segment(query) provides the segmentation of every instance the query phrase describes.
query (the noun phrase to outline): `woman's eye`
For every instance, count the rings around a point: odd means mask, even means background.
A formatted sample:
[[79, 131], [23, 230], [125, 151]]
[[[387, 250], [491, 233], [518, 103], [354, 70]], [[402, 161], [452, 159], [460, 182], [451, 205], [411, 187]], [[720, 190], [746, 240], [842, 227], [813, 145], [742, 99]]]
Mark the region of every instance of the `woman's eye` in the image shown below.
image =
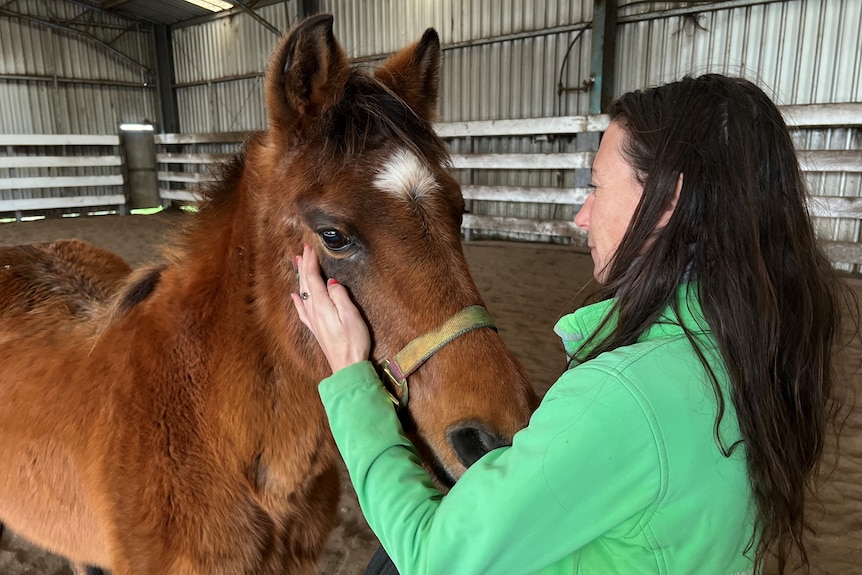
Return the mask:
[[337, 230], [324, 230], [320, 235], [326, 247], [333, 251], [343, 250], [353, 244], [352, 240]]

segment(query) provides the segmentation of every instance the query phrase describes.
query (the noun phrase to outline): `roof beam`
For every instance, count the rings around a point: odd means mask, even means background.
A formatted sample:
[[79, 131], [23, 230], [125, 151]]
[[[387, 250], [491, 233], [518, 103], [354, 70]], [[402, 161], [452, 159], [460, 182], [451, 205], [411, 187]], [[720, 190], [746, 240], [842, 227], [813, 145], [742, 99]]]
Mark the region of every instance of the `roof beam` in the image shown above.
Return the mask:
[[[110, 12], [106, 10], [104, 6], [98, 5], [82, 0], [62, 0], [64, 1], [83, 8], [90, 11], [104, 15], [127, 20], [141, 24], [147, 22], [128, 16], [119, 14], [115, 12]], [[128, 0], [121, 0], [122, 3]]]
[[100, 5], [102, 9], [106, 10], [110, 10], [121, 6], [129, 2], [131, 0], [104, 0]]
[[260, 24], [264, 27], [278, 36], [281, 36], [283, 32], [279, 30], [269, 22], [259, 15], [253, 10], [253, 5], [257, 2], [252, 2], [251, 5], [246, 5], [240, 0], [233, 0], [234, 4], [238, 6]]
[[0, 9], [0, 16], [4, 16], [12, 18], [17, 18], [50, 28], [56, 29], [82, 38], [98, 46], [122, 60], [132, 65], [148, 75], [153, 73], [148, 67], [92, 35], [88, 33], [52, 21], [46, 20], [29, 15], [4, 9]]

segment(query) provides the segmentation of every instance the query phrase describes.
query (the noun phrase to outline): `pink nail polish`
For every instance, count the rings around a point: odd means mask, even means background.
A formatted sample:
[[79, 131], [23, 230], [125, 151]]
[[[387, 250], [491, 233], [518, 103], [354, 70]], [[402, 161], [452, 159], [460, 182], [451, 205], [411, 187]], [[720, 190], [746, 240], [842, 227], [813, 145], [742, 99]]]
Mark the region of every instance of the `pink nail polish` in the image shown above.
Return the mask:
[[329, 278], [327, 283], [329, 284], [327, 285], [337, 285], [338, 283], [336, 279], [334, 278]]

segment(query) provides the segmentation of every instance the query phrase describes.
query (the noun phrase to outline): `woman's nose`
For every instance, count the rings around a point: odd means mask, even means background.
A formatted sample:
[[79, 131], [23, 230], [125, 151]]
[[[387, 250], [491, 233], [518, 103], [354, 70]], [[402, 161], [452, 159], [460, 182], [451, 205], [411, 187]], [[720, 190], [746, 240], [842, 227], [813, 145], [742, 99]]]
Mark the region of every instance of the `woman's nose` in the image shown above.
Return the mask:
[[574, 222], [576, 226], [585, 231], [588, 231], [589, 227], [589, 218], [593, 194], [590, 194], [581, 207], [574, 218]]

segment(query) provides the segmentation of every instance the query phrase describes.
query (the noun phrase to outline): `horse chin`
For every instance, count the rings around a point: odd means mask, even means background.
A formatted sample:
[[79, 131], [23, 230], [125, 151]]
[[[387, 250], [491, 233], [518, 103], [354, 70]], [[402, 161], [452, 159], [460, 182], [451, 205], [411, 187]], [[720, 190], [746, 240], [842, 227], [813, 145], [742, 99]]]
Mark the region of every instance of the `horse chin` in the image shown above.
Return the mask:
[[[445, 494], [456, 484], [457, 478], [450, 472], [432, 449], [420, 438], [412, 438], [414, 444], [419, 452], [424, 467], [429, 473], [436, 486]], [[457, 474], [460, 478], [461, 473]]]
[[432, 456], [431, 459], [430, 464], [426, 466], [428, 468], [432, 478], [435, 482], [440, 490], [446, 493], [453, 487], [457, 480], [457, 478], [453, 476], [436, 456]]
[[444, 493], [448, 492], [463, 472], [463, 469], [454, 473], [450, 471], [438, 455], [435, 449], [431, 447], [424, 437], [417, 433], [415, 422], [407, 409], [400, 412], [399, 417], [404, 431], [417, 451], [423, 466], [429, 474], [437, 487]]

